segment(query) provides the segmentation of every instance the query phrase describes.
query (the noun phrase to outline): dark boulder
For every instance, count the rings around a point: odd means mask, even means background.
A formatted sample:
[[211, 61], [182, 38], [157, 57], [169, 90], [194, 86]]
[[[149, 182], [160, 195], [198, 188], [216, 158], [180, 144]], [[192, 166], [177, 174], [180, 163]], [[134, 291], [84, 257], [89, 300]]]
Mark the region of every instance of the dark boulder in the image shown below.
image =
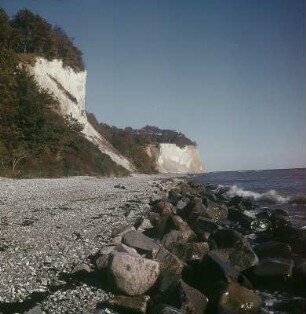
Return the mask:
[[217, 255], [222, 259], [238, 269], [238, 270], [242, 271], [257, 264], [258, 263], [258, 259], [255, 253], [246, 238], [240, 233], [234, 230], [221, 229], [212, 234], [212, 235], [209, 239], [210, 247], [215, 250]]
[[215, 232], [220, 229], [220, 227], [216, 222], [211, 219], [206, 218], [199, 216], [197, 217], [192, 217], [192, 219], [189, 219], [188, 222], [191, 227], [196, 233], [199, 239], [202, 240], [207, 241], [210, 236], [213, 232]]
[[283, 258], [287, 258], [291, 259], [292, 258], [292, 254], [291, 247], [287, 243], [276, 241], [270, 241], [255, 245], [254, 250], [257, 255], [259, 259], [272, 258], [276, 258], [278, 257]]
[[218, 301], [218, 310], [223, 313], [232, 314], [243, 314], [248, 313], [250, 314], [255, 313], [253, 314], [259, 313], [262, 305], [262, 299], [258, 296], [252, 291], [234, 282], [230, 282], [225, 289], [221, 294]]
[[191, 243], [173, 243], [171, 244], [167, 247], [169, 251], [175, 255], [181, 260], [185, 262], [199, 261], [203, 259], [205, 255], [209, 252], [209, 247], [207, 242], [200, 242], [198, 243], [195, 242]]
[[205, 207], [205, 216], [216, 221], [219, 221], [227, 218], [228, 214], [228, 209], [225, 205], [219, 204], [208, 199], [207, 199], [202, 200], [202, 201]]
[[258, 276], [259, 277], [290, 277], [292, 273], [293, 263], [292, 259], [272, 258], [266, 258], [268, 259], [263, 259], [257, 264], [259, 265], [254, 266], [253, 271], [254, 275]]
[[173, 243], [185, 243], [193, 241], [197, 241], [195, 240], [197, 239], [195, 233], [191, 230], [180, 231], [176, 230], [171, 230], [170, 232], [164, 235], [161, 242], [163, 246], [164, 246], [167, 248]]
[[162, 247], [160, 247], [160, 248], [156, 255], [155, 254], [155, 259], [159, 262], [160, 266], [160, 270], [162, 274], [166, 274], [164, 273], [179, 275], [181, 274], [184, 267], [184, 263], [176, 256], [166, 249]]
[[[177, 309], [182, 313], [199, 314], [203, 314], [207, 306], [208, 300], [205, 295], [204, 295], [199, 291], [185, 283], [183, 280], [179, 279], [178, 281], [172, 283], [163, 293], [157, 296], [155, 300], [159, 300], [159, 304], [167, 304]], [[151, 313], [160, 313], [155, 307], [154, 312], [152, 308]]]
[[247, 230], [247, 231], [251, 231], [251, 227], [252, 225], [253, 219], [240, 210], [236, 208], [229, 208], [228, 213], [228, 219], [239, 223], [241, 227]]

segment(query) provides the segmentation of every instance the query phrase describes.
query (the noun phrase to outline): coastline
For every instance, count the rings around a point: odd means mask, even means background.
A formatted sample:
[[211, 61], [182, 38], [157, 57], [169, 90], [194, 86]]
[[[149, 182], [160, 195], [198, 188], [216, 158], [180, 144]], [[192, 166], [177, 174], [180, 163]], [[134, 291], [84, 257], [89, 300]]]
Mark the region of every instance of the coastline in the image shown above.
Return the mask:
[[[303, 274], [303, 247], [305, 239], [301, 231], [291, 226], [288, 214], [280, 210], [264, 210], [255, 215], [249, 215], [257, 206], [255, 202], [238, 196], [228, 197], [208, 186], [204, 187], [191, 182], [189, 176], [173, 175], [137, 175], [125, 178], [72, 177], [60, 179], [32, 179], [16, 180], [1, 178], [0, 203], [1, 232], [0, 251], [1, 278], [0, 295], [0, 313], [46, 314], [51, 313], [84, 313], [89, 314], [126, 313], [126, 306], [136, 306], [139, 313], [163, 313], [159, 307], [162, 303], [169, 304], [181, 313], [187, 308], [193, 309], [191, 313], [216, 313], [220, 310], [227, 310], [231, 313], [240, 313], [240, 309], [253, 303], [251, 313], [267, 313], [273, 309], [284, 309], [291, 307], [298, 311], [306, 302], [299, 290]], [[135, 260], [128, 267], [141, 263], [158, 264], [161, 269], [158, 279], [147, 278], [138, 269], [135, 276], [153, 281], [154, 289], [133, 298], [117, 294], [121, 287], [114, 288], [109, 276], [114, 258], [123, 256], [123, 264], [129, 259]], [[172, 299], [173, 288], [176, 295], [185, 295], [179, 304]], [[122, 309], [113, 312], [113, 305]], [[137, 286], [138, 282], [133, 279], [132, 286]], [[126, 274], [120, 280], [127, 281]], [[130, 294], [121, 290], [126, 296]]]
[[[56, 307], [61, 290], [56, 291], [63, 282], [59, 275], [71, 272], [75, 266], [84, 262], [88, 263], [88, 256], [92, 255], [110, 240], [113, 229], [123, 225], [133, 225], [137, 219], [149, 210], [149, 200], [152, 194], [161, 189], [161, 182], [174, 177], [174, 175], [134, 175], [130, 177], [118, 178], [73, 177], [55, 179], [0, 179], [0, 226], [1, 230], [0, 251], [0, 312], [5, 313], [23, 312], [30, 309], [33, 303], [30, 298], [43, 302], [50, 312], [61, 313], [61, 309]], [[94, 308], [95, 301], [102, 302], [108, 295], [101, 289], [88, 286], [78, 286], [65, 292], [66, 301], [60, 302], [62, 306], [77, 310]], [[50, 285], [55, 289], [54, 293], [48, 293]]]

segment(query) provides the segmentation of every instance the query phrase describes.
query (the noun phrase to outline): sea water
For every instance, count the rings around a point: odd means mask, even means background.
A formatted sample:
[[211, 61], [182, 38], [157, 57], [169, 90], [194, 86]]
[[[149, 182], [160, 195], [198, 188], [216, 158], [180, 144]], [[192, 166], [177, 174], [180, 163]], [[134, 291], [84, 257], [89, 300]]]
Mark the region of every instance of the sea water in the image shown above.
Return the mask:
[[194, 176], [192, 180], [203, 185], [213, 185], [220, 189], [225, 190], [228, 196], [238, 195], [242, 197], [254, 199], [260, 207], [268, 207], [272, 209], [279, 208], [286, 210], [290, 216], [293, 224], [298, 227], [306, 227], [306, 168], [296, 168], [294, 169], [260, 170], [246, 171], [232, 171], [210, 172]]

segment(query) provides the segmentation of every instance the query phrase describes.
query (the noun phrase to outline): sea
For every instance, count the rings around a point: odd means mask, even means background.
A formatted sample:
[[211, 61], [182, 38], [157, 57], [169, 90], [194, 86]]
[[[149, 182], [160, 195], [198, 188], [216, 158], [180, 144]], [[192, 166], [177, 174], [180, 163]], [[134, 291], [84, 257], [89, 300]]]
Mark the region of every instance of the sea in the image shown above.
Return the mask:
[[229, 196], [237, 195], [243, 197], [253, 199], [261, 207], [267, 207], [271, 209], [279, 208], [286, 210], [291, 218], [292, 223], [299, 228], [306, 228], [306, 168], [297, 168], [293, 169], [258, 170], [209, 172], [199, 175], [193, 176], [192, 180], [202, 185], [213, 185], [218, 189], [222, 189]]

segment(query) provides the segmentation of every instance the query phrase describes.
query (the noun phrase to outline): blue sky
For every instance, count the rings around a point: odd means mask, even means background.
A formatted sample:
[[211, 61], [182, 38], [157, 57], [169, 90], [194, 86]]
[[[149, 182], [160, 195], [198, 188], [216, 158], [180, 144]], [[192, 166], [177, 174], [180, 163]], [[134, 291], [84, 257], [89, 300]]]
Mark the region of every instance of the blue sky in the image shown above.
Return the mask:
[[208, 171], [304, 167], [306, 162], [305, 62], [304, 0], [298, 0], [159, 0], [153, 1], [125, 0], [23, 0], [2, 0], [1, 4], [11, 16], [22, 8], [27, 8], [41, 15], [51, 23], [62, 26], [83, 52], [88, 73], [87, 90], [87, 110], [94, 113], [99, 121], [120, 127], [131, 126], [137, 128], [148, 124], [180, 131], [197, 142], [203, 162]]

